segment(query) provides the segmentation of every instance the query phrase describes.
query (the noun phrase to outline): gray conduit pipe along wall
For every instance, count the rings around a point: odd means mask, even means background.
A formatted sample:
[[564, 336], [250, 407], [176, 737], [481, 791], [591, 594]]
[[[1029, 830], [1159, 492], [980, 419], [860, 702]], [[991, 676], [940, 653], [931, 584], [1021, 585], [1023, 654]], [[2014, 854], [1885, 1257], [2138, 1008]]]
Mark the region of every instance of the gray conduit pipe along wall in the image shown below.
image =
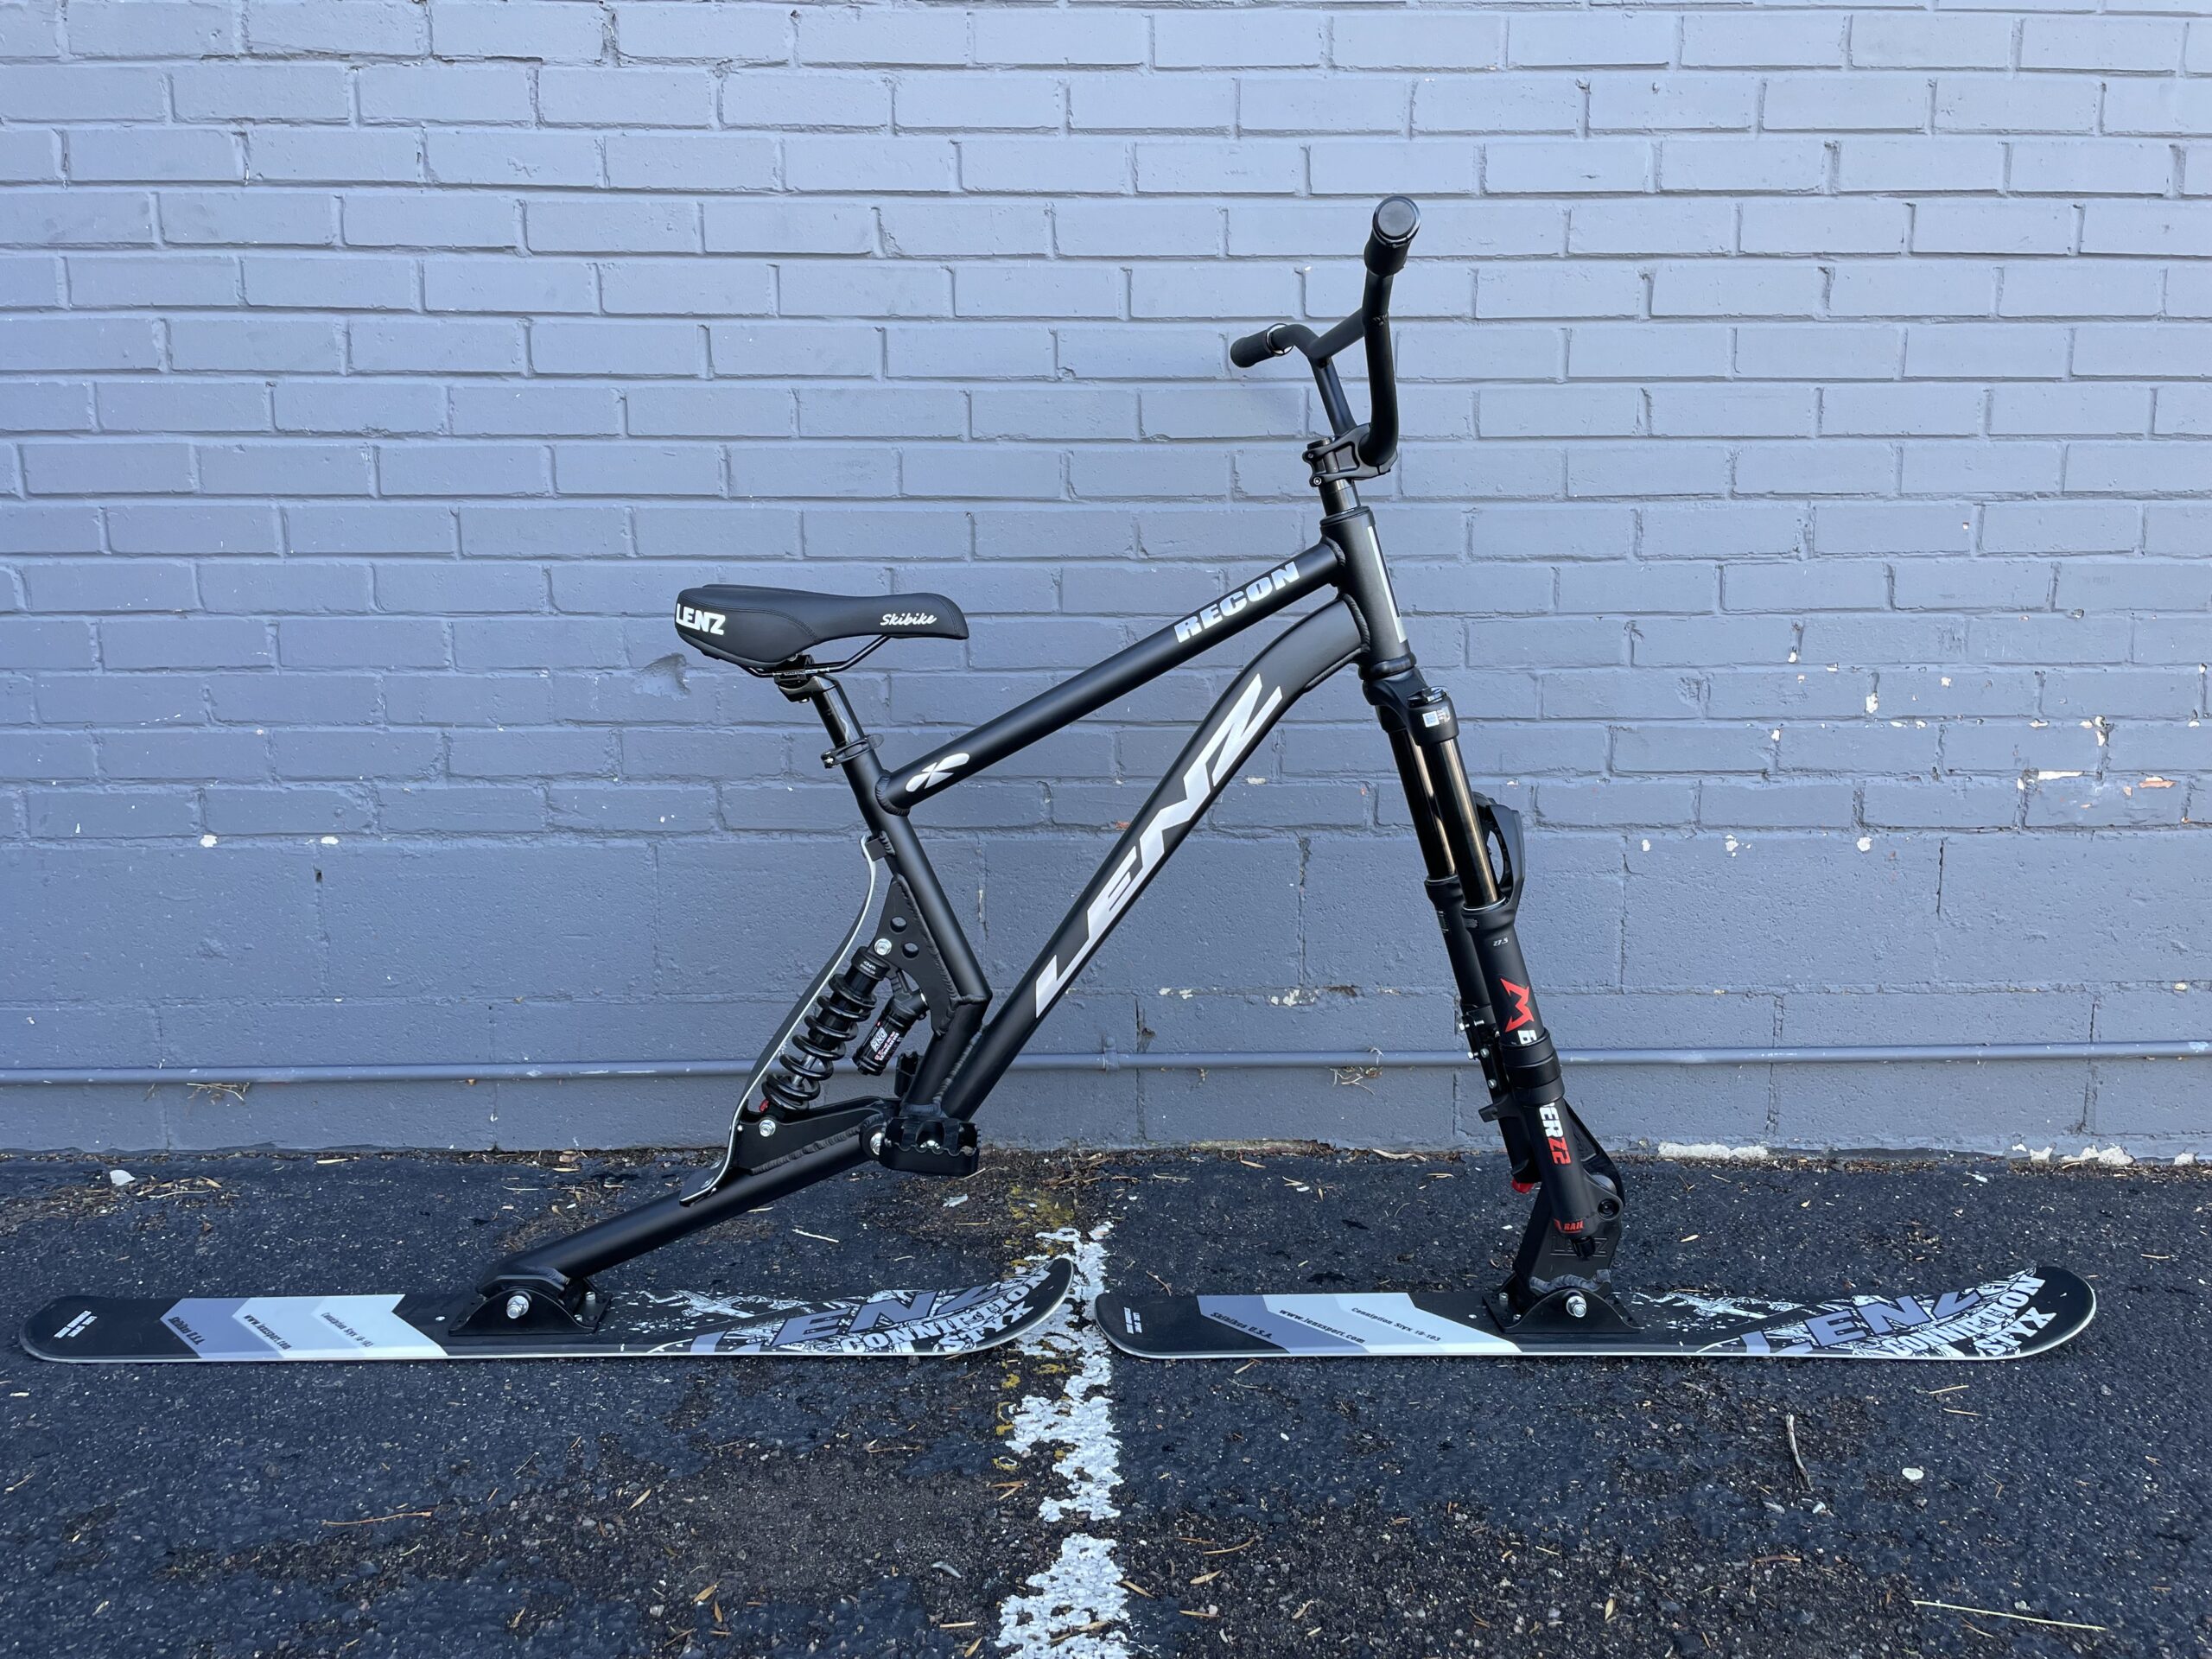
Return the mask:
[[[612, 1062], [501, 1062], [283, 1066], [265, 1065], [131, 1067], [0, 1067], [0, 1085], [91, 1086], [109, 1084], [361, 1083], [708, 1077], [749, 1075], [758, 1059]], [[1932, 1044], [1697, 1048], [1614, 1048], [1565, 1052], [1560, 1059], [1571, 1066], [1690, 1066], [2212, 1058], [2212, 1039], [2161, 1041], [2093, 1041], [1978, 1045]], [[1039, 1071], [1459, 1069], [1475, 1065], [1459, 1051], [1129, 1052], [1109, 1048], [1088, 1053], [1042, 1053], [1018, 1057], [1012, 1069]]]

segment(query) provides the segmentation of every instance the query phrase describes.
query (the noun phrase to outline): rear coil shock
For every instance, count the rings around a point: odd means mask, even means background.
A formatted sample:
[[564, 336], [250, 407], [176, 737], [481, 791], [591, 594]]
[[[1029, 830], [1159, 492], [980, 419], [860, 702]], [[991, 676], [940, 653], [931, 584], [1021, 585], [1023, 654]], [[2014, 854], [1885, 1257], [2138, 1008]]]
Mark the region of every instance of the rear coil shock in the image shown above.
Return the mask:
[[869, 946], [858, 950], [846, 971], [832, 978], [819, 994], [802, 1028], [785, 1048], [778, 1066], [762, 1084], [763, 1109], [771, 1105], [794, 1114], [810, 1110], [835, 1064], [852, 1044], [862, 1021], [873, 1012], [881, 983], [893, 969], [888, 956]]

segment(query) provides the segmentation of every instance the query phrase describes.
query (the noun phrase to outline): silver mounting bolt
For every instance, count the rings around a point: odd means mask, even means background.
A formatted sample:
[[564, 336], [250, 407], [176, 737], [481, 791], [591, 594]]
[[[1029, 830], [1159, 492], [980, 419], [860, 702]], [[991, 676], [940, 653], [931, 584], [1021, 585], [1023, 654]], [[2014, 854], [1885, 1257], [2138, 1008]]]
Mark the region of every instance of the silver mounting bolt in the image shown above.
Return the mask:
[[777, 1122], [772, 1117], [765, 1116], [757, 1121], [757, 1133], [760, 1138], [772, 1138], [777, 1132]]
[[506, 1317], [512, 1320], [519, 1320], [528, 1313], [531, 1304], [527, 1293], [517, 1292], [510, 1295], [505, 1303], [504, 1310]]
[[1578, 1319], [1585, 1318], [1588, 1312], [1588, 1304], [1585, 1296], [1580, 1292], [1573, 1292], [1569, 1294], [1565, 1302], [1566, 1310], [1570, 1317]]
[[880, 938], [874, 942], [873, 951], [879, 957], [890, 956], [893, 948], [893, 943], [888, 938]]
[[871, 1155], [880, 1156], [884, 1142], [884, 1135], [881, 1130], [878, 1129], [872, 1134], [868, 1144]]

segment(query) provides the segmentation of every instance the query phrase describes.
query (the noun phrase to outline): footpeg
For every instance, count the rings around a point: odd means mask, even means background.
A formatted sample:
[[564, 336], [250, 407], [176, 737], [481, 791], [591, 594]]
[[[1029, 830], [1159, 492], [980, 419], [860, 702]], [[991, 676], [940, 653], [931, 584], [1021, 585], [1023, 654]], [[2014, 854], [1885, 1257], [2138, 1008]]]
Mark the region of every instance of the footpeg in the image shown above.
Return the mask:
[[886, 1127], [872, 1147], [879, 1161], [891, 1169], [942, 1177], [963, 1178], [975, 1173], [980, 1163], [980, 1144], [973, 1122], [950, 1117], [934, 1108], [920, 1109], [908, 1106]]

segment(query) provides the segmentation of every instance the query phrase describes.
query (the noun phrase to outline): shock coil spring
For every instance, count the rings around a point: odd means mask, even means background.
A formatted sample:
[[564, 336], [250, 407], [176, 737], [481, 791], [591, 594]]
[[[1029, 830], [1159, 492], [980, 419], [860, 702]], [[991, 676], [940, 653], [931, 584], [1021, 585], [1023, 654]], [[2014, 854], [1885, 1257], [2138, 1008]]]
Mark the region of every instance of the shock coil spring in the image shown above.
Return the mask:
[[853, 1042], [861, 1022], [873, 1012], [881, 983], [893, 969], [888, 957], [869, 946], [858, 950], [845, 972], [832, 978], [819, 994], [802, 1028], [785, 1048], [778, 1066], [762, 1084], [765, 1103], [796, 1113], [810, 1109], [837, 1060]]

